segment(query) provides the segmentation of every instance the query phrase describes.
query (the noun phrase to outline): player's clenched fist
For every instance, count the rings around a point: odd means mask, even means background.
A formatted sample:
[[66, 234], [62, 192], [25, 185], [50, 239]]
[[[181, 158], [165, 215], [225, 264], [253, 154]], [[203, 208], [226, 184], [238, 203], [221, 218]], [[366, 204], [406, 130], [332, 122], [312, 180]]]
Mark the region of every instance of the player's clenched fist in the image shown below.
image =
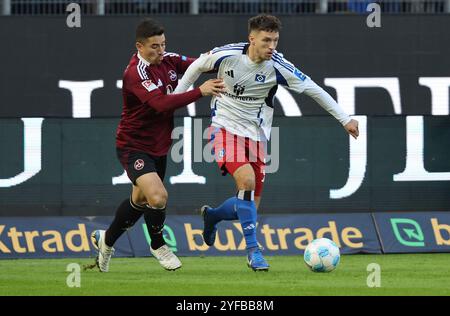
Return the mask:
[[351, 121], [344, 126], [345, 130], [352, 136], [353, 136], [356, 140], [359, 135], [358, 122], [357, 120], [352, 119]]
[[224, 92], [225, 90], [225, 85], [222, 79], [210, 79], [205, 82], [199, 87], [201, 92], [203, 96], [207, 96], [211, 95], [215, 96], [220, 97], [220, 93]]

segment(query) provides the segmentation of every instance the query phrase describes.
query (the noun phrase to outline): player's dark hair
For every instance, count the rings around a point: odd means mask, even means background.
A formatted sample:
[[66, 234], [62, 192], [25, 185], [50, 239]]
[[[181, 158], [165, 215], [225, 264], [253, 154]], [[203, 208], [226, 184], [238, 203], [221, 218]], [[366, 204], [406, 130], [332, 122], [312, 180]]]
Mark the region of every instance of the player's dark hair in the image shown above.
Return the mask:
[[148, 18], [146, 18], [140, 22], [136, 29], [136, 41], [139, 42], [143, 42], [148, 38], [153, 36], [162, 35], [164, 32], [164, 28], [156, 21], [152, 19]]
[[278, 32], [280, 31], [282, 26], [280, 21], [277, 17], [270, 15], [265, 14], [261, 14], [253, 17], [248, 20], [248, 29], [249, 33], [252, 31], [261, 31], [274, 32]]

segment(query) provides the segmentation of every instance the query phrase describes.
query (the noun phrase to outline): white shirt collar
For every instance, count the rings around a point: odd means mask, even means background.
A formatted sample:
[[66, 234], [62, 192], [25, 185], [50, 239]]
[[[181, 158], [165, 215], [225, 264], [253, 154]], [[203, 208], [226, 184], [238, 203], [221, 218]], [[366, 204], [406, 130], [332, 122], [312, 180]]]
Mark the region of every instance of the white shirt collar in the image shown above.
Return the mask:
[[137, 52], [137, 56], [139, 60], [143, 62], [147, 67], [148, 65], [149, 67], [150, 63], [142, 57], [139, 53], [140, 52]]

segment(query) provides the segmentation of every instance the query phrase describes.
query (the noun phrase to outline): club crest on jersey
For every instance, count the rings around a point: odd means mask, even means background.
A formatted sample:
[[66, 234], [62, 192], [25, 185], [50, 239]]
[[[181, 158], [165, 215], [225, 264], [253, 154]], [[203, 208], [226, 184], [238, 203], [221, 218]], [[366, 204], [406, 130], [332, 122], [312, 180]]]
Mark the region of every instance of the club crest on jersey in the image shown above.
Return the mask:
[[294, 75], [300, 79], [300, 80], [305, 81], [306, 77], [306, 75], [302, 73], [299, 69], [295, 68], [294, 73]]
[[158, 88], [156, 86], [151, 80], [146, 80], [142, 82], [143, 87], [148, 91], [150, 92]]
[[256, 74], [255, 79], [256, 82], [263, 83], [265, 82], [266, 76], [261, 74]]
[[177, 74], [174, 70], [170, 70], [168, 73], [169, 77], [171, 81], [176, 81], [178, 79]]
[[134, 169], [140, 171], [138, 170], [142, 170], [144, 168], [144, 164], [145, 165], [143, 160], [141, 159], [137, 159], [134, 164]]

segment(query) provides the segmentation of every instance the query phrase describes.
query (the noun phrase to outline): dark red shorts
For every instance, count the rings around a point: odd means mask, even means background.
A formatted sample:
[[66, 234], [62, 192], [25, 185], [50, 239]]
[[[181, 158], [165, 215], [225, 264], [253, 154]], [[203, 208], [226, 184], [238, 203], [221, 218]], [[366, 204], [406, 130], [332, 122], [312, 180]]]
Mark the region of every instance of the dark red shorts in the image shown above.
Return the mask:
[[209, 138], [212, 148], [212, 153], [221, 170], [223, 175], [230, 173], [232, 176], [238, 168], [246, 164], [250, 164], [254, 170], [255, 176], [255, 196], [261, 196], [265, 175], [265, 143], [255, 141], [249, 138], [236, 135], [228, 132], [224, 129], [210, 126], [209, 131]]
[[163, 156], [159, 157], [155, 156], [142, 152], [126, 149], [116, 148], [118, 158], [123, 167], [132, 183], [136, 186], [136, 180], [141, 176], [148, 173], [155, 172], [158, 174], [162, 181], [164, 180], [166, 170], [167, 156]]

